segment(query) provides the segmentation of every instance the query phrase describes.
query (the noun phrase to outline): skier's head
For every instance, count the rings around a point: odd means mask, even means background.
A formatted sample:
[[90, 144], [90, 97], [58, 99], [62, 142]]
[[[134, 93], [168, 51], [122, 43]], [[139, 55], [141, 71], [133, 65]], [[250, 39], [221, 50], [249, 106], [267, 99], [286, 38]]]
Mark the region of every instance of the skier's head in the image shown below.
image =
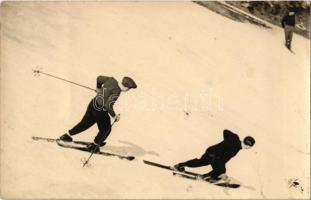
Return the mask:
[[125, 77], [127, 76], [123, 77], [121, 86], [121, 90], [124, 92], [128, 91], [128, 90], [137, 88], [137, 86], [133, 79], [129, 77]]
[[288, 10], [288, 15], [295, 15], [295, 11], [294, 7], [289, 7]]
[[290, 11], [289, 14], [290, 16], [295, 15], [295, 12]]
[[244, 149], [248, 149], [252, 147], [255, 143], [255, 139], [253, 137], [249, 136], [248, 136], [246, 137], [245, 137], [242, 144], [242, 148]]

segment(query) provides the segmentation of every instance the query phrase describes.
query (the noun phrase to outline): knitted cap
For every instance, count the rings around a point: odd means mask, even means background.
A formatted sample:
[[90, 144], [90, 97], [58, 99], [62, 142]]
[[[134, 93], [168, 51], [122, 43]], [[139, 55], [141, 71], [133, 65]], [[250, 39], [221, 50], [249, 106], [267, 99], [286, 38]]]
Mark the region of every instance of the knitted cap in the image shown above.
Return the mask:
[[246, 145], [253, 146], [255, 143], [255, 139], [253, 137], [249, 136], [248, 136], [244, 138], [243, 143]]
[[129, 77], [123, 77], [122, 84], [124, 86], [131, 89], [137, 88], [137, 86], [133, 79]]

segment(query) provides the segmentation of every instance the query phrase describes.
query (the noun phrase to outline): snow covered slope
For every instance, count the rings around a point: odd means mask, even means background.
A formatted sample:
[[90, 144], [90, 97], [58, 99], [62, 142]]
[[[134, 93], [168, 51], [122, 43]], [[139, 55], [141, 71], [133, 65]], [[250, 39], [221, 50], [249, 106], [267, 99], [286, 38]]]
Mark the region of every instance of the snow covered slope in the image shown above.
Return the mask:
[[[249, 24], [239, 23], [223, 17], [191, 2], [164, 2], [160, 3], [124, 2], [115, 3], [51, 2], [4, 2], [1, 7], [1, 196], [7, 198], [158, 198], [206, 198], [305, 198], [310, 196], [309, 131], [309, 41], [294, 34], [292, 55], [283, 45], [283, 32], [280, 28], [266, 29]], [[117, 153], [137, 156], [137, 161], [129, 162], [113, 158], [93, 156], [90, 168], [83, 168], [80, 159], [89, 155], [85, 153], [61, 148], [54, 144], [32, 141], [31, 136], [38, 136], [56, 138], [68, 130], [82, 118], [90, 99], [94, 96], [94, 92], [51, 78], [42, 76], [38, 77], [33, 76], [32, 69], [39, 66], [45, 71], [95, 88], [95, 77], [100, 74], [113, 76], [120, 79], [125, 75], [133, 77], [138, 85], [137, 89], [122, 95], [116, 105], [116, 109], [121, 115], [121, 119], [113, 128], [105, 149]], [[242, 151], [227, 164], [227, 173], [242, 183], [241, 189], [230, 190], [203, 183], [174, 177], [167, 171], [142, 164], [142, 158], [166, 164], [172, 164], [200, 156], [207, 147], [221, 141], [223, 129], [229, 129], [239, 134], [241, 138], [249, 134], [256, 138], [256, 145], [250, 150]], [[78, 140], [91, 141], [98, 130], [95, 126], [74, 138]], [[288, 188], [290, 179], [299, 179], [302, 188]], [[210, 166], [191, 170], [198, 172], [210, 171]]]

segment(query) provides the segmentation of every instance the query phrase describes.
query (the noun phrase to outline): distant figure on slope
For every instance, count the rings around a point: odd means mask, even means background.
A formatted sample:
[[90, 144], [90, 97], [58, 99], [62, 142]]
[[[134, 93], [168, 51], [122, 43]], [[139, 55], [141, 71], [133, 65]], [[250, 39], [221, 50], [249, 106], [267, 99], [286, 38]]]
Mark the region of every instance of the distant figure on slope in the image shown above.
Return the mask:
[[291, 10], [293, 9], [289, 10], [288, 14], [287, 14], [283, 17], [281, 22], [284, 29], [285, 35], [285, 45], [289, 50], [291, 49], [291, 45], [293, 34], [293, 33], [295, 26], [295, 14], [293, 10]]
[[111, 131], [111, 123], [110, 116], [117, 122], [120, 118], [120, 114], [115, 114], [113, 107], [114, 104], [120, 95], [121, 92], [126, 92], [130, 89], [138, 87], [132, 78], [128, 77], [124, 77], [121, 84], [117, 82], [116, 78], [104, 76], [98, 76], [96, 89], [97, 93], [96, 97], [93, 98], [88, 105], [85, 115], [79, 123], [66, 133], [60, 137], [60, 140], [70, 142], [73, 140], [71, 136], [75, 135], [82, 132], [86, 130], [96, 123], [98, 127], [99, 131], [97, 135], [94, 139], [94, 142], [87, 146], [88, 150], [97, 152], [100, 149], [97, 147], [105, 145], [104, 141], [109, 135]]
[[224, 130], [223, 133], [224, 140], [216, 145], [209, 147], [203, 155], [198, 160], [197, 158], [184, 162], [174, 165], [172, 168], [177, 171], [181, 172], [185, 170], [185, 167], [199, 167], [204, 166], [211, 165], [213, 170], [206, 174], [200, 176], [199, 178], [210, 181], [211, 182], [215, 182], [221, 179], [226, 181], [227, 177], [225, 173], [226, 173], [226, 169], [225, 164], [233, 157], [242, 149], [248, 149], [254, 145], [255, 141], [253, 137], [249, 136], [244, 138], [243, 142], [241, 142], [238, 135], [228, 130]]

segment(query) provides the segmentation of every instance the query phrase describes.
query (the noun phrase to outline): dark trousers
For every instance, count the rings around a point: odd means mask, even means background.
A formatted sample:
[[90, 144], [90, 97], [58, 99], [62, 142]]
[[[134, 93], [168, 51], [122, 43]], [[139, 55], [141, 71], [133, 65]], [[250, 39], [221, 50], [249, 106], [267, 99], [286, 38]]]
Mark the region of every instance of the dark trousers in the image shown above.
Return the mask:
[[291, 48], [291, 44], [293, 36], [294, 26], [291, 26], [285, 25], [284, 29], [285, 35], [285, 42], [287, 47], [290, 48]]
[[87, 110], [81, 121], [69, 131], [70, 136], [71, 135], [75, 135], [80, 133], [86, 130], [96, 123], [98, 127], [99, 131], [97, 135], [93, 141], [97, 144], [101, 144], [109, 135], [111, 131], [111, 123], [109, 115], [107, 111], [99, 111], [94, 109], [93, 104], [93, 99], [89, 104], [87, 108]]
[[213, 170], [210, 172], [202, 175], [205, 177], [209, 176], [215, 179], [221, 174], [226, 172], [225, 163], [221, 162], [221, 160], [217, 158], [215, 154], [211, 152], [207, 151], [199, 158], [200, 159], [196, 158], [182, 163], [179, 163], [179, 166], [186, 167], [192, 167], [192, 168], [204, 166], [211, 165]]

